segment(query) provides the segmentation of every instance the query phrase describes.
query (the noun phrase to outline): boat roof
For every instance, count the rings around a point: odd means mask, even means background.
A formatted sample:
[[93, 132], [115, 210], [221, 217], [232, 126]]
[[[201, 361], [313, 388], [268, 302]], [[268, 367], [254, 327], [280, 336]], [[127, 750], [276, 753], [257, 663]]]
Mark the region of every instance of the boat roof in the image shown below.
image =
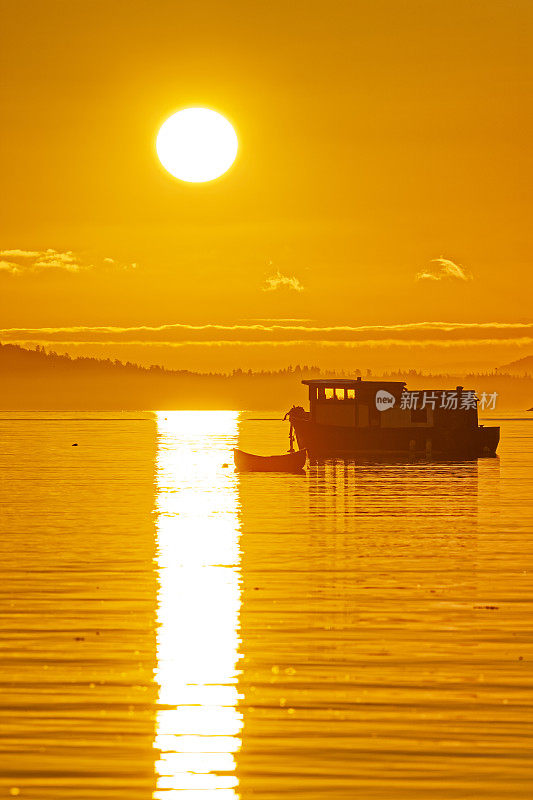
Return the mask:
[[364, 386], [370, 388], [380, 386], [402, 387], [406, 385], [404, 381], [385, 381], [381, 380], [375, 381], [364, 380], [360, 378], [355, 379], [337, 378], [331, 378], [329, 379], [311, 379], [301, 380], [302, 384], [310, 386], [338, 387], [343, 388], [355, 388]]

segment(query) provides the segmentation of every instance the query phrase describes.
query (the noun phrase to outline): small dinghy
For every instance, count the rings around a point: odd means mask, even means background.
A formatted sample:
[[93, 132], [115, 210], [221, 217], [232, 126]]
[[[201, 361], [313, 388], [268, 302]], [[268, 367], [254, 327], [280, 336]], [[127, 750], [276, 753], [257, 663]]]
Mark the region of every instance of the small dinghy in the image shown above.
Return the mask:
[[281, 455], [273, 456], [260, 456], [248, 453], [234, 448], [234, 457], [236, 469], [240, 471], [298, 472], [302, 470], [305, 464], [307, 456], [307, 451], [305, 449]]

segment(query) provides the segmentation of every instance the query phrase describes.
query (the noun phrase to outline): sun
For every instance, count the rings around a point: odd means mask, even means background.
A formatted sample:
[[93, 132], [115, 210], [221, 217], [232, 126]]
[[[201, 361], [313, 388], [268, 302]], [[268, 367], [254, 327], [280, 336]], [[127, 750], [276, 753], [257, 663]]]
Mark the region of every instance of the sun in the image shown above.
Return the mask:
[[221, 176], [231, 167], [237, 155], [238, 141], [234, 128], [221, 114], [206, 108], [188, 108], [175, 113], [164, 122], [159, 131], [156, 142], [157, 154], [163, 166], [175, 177], [186, 182], [208, 182]]

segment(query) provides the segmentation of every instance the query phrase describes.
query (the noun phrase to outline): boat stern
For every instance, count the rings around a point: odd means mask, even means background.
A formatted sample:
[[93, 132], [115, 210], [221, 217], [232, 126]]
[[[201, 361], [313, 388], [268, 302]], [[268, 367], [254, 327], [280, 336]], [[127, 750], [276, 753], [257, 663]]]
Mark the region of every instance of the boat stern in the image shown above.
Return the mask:
[[491, 456], [495, 456], [500, 438], [500, 427], [493, 426], [487, 427], [480, 425], [478, 428], [478, 450], [480, 455]]

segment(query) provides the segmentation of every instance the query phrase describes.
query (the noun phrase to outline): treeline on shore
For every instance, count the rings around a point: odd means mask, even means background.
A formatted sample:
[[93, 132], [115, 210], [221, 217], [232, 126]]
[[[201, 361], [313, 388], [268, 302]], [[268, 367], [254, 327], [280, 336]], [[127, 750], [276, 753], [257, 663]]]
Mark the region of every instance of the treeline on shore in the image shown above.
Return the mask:
[[359, 377], [377, 380], [381, 378], [406, 381], [409, 389], [450, 389], [461, 383], [467, 388], [498, 395], [496, 410], [515, 409], [525, 410], [533, 406], [533, 379], [494, 373], [458, 375], [427, 375], [411, 369], [374, 376], [369, 370], [344, 372], [323, 371], [316, 365], [296, 365], [273, 371], [234, 370], [230, 373], [201, 373], [184, 370], [171, 370], [158, 365], [147, 367], [117, 360], [82, 357], [71, 358], [68, 354], [58, 354], [38, 346], [32, 350], [14, 344], [0, 344], [0, 408], [5, 410], [174, 409], [287, 409], [293, 404], [306, 404], [307, 390], [301, 383], [303, 379], [321, 377]]

